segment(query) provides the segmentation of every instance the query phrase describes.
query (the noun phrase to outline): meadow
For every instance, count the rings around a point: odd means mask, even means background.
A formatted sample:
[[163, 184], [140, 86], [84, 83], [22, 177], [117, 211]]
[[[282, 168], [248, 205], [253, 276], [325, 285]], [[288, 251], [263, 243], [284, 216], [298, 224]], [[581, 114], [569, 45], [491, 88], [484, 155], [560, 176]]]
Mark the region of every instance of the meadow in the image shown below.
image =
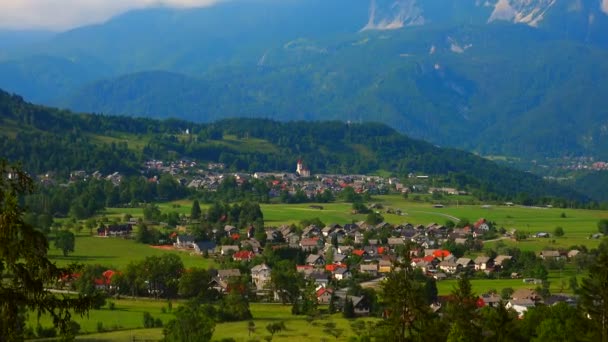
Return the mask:
[[[323, 331], [325, 323], [332, 322], [343, 332], [338, 341], [344, 341], [353, 335], [350, 323], [356, 321], [344, 319], [341, 314], [325, 315], [312, 321], [305, 316], [295, 316], [291, 314], [291, 306], [278, 304], [267, 304], [251, 303], [250, 308], [255, 326], [255, 330], [250, 334], [248, 327], [248, 321], [221, 323], [216, 325], [213, 340], [220, 340], [226, 338], [232, 338], [238, 341], [261, 340], [270, 335], [266, 328], [269, 323], [280, 321], [284, 322], [286, 329], [276, 334], [272, 340], [276, 341], [304, 341], [328, 339], [336, 339]], [[162, 328], [143, 329], [143, 312], [148, 312], [155, 318], [159, 318], [165, 324], [174, 317], [168, 310], [168, 303], [164, 301], [120, 299], [111, 301], [116, 305], [114, 311], [107, 308], [90, 311], [88, 317], [76, 318], [75, 321], [79, 323], [83, 334], [76, 339], [80, 341], [157, 341], [163, 338]], [[50, 317], [42, 316], [40, 322], [33, 313], [29, 319], [28, 325], [35, 327], [39, 322], [43, 326], [51, 326]], [[107, 332], [98, 332], [99, 321], [105, 329], [119, 330]], [[180, 303], [174, 302], [173, 309], [177, 308]], [[370, 318], [360, 318], [364, 321], [374, 321]]]
[[[449, 220], [456, 221], [465, 218], [473, 222], [480, 218], [495, 222], [497, 226], [531, 233], [542, 232], [552, 233], [557, 225], [564, 229], [565, 237], [531, 238], [521, 241], [506, 239], [485, 243], [490, 247], [500, 244], [537, 252], [547, 248], [567, 248], [573, 245], [584, 245], [591, 249], [601, 242], [588, 237], [597, 232], [597, 221], [608, 217], [608, 212], [573, 209], [527, 207], [474, 204], [461, 205], [452, 198], [445, 203], [453, 203], [442, 208], [436, 208], [428, 201], [415, 201], [394, 195], [374, 197], [373, 202], [381, 204], [384, 209], [378, 209], [389, 223], [408, 223], [426, 225], [433, 222], [442, 224]], [[77, 319], [85, 335], [78, 337], [82, 341], [108, 341], [157, 340], [162, 338], [162, 329], [143, 329], [143, 312], [148, 312], [165, 323], [172, 318], [165, 301], [120, 299], [112, 300], [115, 304], [114, 311], [107, 308], [91, 311], [87, 317]], [[291, 315], [289, 306], [252, 303], [251, 308], [256, 326], [256, 331], [249, 336], [246, 322], [224, 323], [216, 325], [214, 339], [233, 338], [238, 341], [263, 340], [268, 334], [265, 328], [268, 323], [284, 319], [287, 329], [274, 336], [275, 341], [308, 341], [334, 338], [325, 333], [322, 324], [329, 320], [344, 332], [338, 340], [347, 340], [353, 333], [348, 321], [337, 315], [327, 317], [322, 321], [308, 322], [305, 317]], [[207, 268], [215, 265], [213, 259], [207, 259], [185, 252], [166, 251], [120, 238], [103, 238], [81, 234], [77, 236], [75, 252], [64, 258], [58, 249], [51, 248], [50, 257], [60, 265], [76, 262], [87, 264], [100, 264], [119, 269], [125, 267], [129, 262], [141, 260], [148, 256], [159, 256], [165, 253], [177, 253], [187, 267], [198, 267]], [[324, 209], [313, 209], [310, 204], [261, 204], [267, 226], [279, 226], [283, 224], [297, 224], [302, 220], [317, 217], [326, 224], [357, 222], [365, 219], [365, 215], [353, 214], [350, 203], [338, 203], [320, 204]], [[500, 291], [504, 288], [535, 288], [519, 279], [472, 279], [473, 289], [478, 295], [493, 290]], [[571, 292], [567, 285], [570, 277], [575, 276], [581, 277], [571, 264], [562, 271], [550, 271], [549, 277], [551, 293]], [[163, 212], [175, 211], [188, 216], [192, 204], [190, 200], [157, 204]], [[141, 218], [144, 211], [140, 208], [108, 208], [102, 216], [120, 219], [126, 214]], [[456, 279], [437, 282], [439, 294], [448, 295], [456, 285]], [[102, 322], [103, 328], [119, 328], [120, 331], [98, 333], [98, 322]], [[399, 209], [403, 215], [387, 214], [387, 208]], [[37, 323], [36, 315], [30, 315], [30, 325], [35, 327]], [[48, 317], [43, 316], [40, 321], [42, 325], [51, 325]], [[201, 205], [204, 211], [207, 205]]]
[[[490, 206], [476, 205], [447, 205], [442, 208], [435, 208], [432, 203], [415, 201], [396, 195], [374, 196], [373, 202], [383, 205], [383, 209], [379, 209], [387, 222], [395, 224], [408, 223], [426, 225], [433, 222], [443, 224], [448, 220], [456, 221], [465, 218], [473, 222], [481, 218], [495, 222], [498, 227], [504, 227], [508, 231], [514, 229], [530, 233], [545, 232], [552, 233], [558, 225], [566, 231], [564, 237], [538, 238], [532, 237], [522, 241], [507, 239], [485, 243], [490, 248], [499, 243], [529, 251], [539, 252], [544, 249], [568, 248], [575, 245], [584, 245], [590, 248], [598, 247], [600, 240], [589, 239], [590, 235], [597, 232], [597, 223], [600, 219], [608, 218], [608, 212], [576, 209], [542, 208], [494, 205]], [[100, 238], [81, 235], [77, 237], [75, 252], [64, 258], [58, 250], [51, 249], [51, 257], [60, 264], [67, 264], [75, 261], [87, 264], [97, 263], [122, 268], [131, 261], [143, 259], [147, 256], [160, 255], [171, 251], [157, 249], [128, 240], [109, 238]], [[266, 226], [279, 226], [285, 224], [296, 224], [305, 219], [318, 218], [326, 224], [335, 223], [341, 224], [365, 220], [365, 215], [353, 214], [350, 203], [331, 203], [319, 204], [323, 209], [310, 208], [312, 204], [261, 204]], [[186, 215], [190, 213], [192, 202], [187, 200], [158, 204], [162, 212], [175, 212]], [[143, 217], [143, 208], [109, 208], [102, 214], [106, 217], [120, 219], [126, 214], [136, 217]], [[178, 252], [187, 267], [208, 267], [214, 264], [212, 259], [207, 259], [184, 252]], [[386, 208], [401, 209], [402, 215], [386, 214]], [[446, 202], [457, 203], [458, 197], [450, 197]], [[208, 207], [203, 204], [201, 209]]]
[[109, 238], [79, 235], [76, 239], [75, 247], [75, 251], [65, 258], [62, 254], [61, 251], [52, 247], [49, 251], [50, 258], [59, 265], [62, 266], [73, 263], [92, 264], [98, 264], [106, 266], [111, 269], [124, 269], [130, 262], [142, 260], [150, 256], [161, 256], [168, 253], [175, 253], [180, 256], [186, 268], [198, 267], [201, 268], [208, 268], [214, 265], [213, 259], [204, 258], [199, 255], [192, 255], [188, 252], [167, 250], [155, 248], [144, 244], [137, 243], [136, 241], [119, 238]]

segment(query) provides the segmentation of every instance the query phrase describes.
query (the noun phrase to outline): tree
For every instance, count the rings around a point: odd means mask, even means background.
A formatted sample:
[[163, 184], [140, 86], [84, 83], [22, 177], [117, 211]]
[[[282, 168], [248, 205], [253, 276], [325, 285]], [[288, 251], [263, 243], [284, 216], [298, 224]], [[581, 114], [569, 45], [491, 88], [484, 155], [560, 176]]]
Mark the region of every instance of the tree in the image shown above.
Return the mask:
[[285, 325], [283, 321], [281, 321], [277, 322], [271, 323], [266, 326], [266, 328], [271, 335], [272, 338], [276, 333], [286, 329]]
[[369, 224], [374, 225], [381, 223], [384, 221], [384, 217], [380, 214], [372, 211], [367, 216], [365, 222]]
[[61, 231], [56, 234], [54, 245], [56, 249], [61, 249], [64, 257], [67, 257], [69, 252], [74, 252], [75, 246], [75, 236], [72, 232], [66, 231]]
[[204, 306], [191, 302], [179, 307], [175, 313], [176, 318], [165, 325], [163, 333], [165, 342], [176, 342], [189, 341], [206, 342], [211, 340], [215, 327], [215, 323]]
[[295, 303], [300, 294], [300, 286], [304, 281], [303, 275], [297, 271], [294, 263], [289, 260], [281, 260], [274, 265], [271, 272], [271, 283], [273, 290], [278, 292], [281, 300], [283, 304], [290, 303]]
[[601, 219], [597, 224], [599, 232], [605, 235], [608, 235], [608, 219]]
[[604, 240], [598, 248], [598, 254], [595, 260], [589, 267], [588, 277], [582, 279], [582, 284], [579, 291], [580, 295], [580, 303], [583, 310], [587, 314], [599, 335], [597, 341], [608, 342], [608, 241]]
[[437, 302], [438, 296], [438, 290], [436, 284], [436, 280], [433, 278], [429, 277], [425, 280], [424, 291], [426, 300], [429, 305], [434, 303]]
[[250, 337], [252, 333], [255, 333], [256, 326], [254, 321], [249, 321], [248, 324], [248, 336]]
[[249, 303], [247, 299], [240, 291], [246, 286], [238, 283], [233, 283], [231, 285], [232, 289], [228, 295], [223, 298], [222, 303], [219, 309], [219, 315], [222, 321], [239, 321], [251, 319], [252, 315], [250, 311]]
[[178, 291], [179, 295], [184, 298], [201, 297], [205, 297], [205, 296], [209, 290], [209, 286], [208, 285], [211, 280], [211, 276], [207, 270], [198, 268], [192, 268], [182, 274], [179, 280]]
[[554, 232], [554, 236], [559, 237], [565, 236], [564, 235], [565, 233], [563, 228], [560, 226], [559, 226], [555, 228]]
[[61, 334], [68, 336], [71, 332], [71, 318], [73, 313], [83, 316], [91, 306], [92, 299], [81, 295], [74, 297], [58, 297], [44, 288], [48, 283], [55, 281], [65, 275], [75, 273], [75, 268], [59, 268], [49, 260], [47, 252], [49, 247], [48, 242], [43, 233], [37, 230], [31, 225], [24, 222], [24, 210], [21, 206], [19, 200], [21, 196], [31, 193], [33, 189], [33, 182], [27, 174], [16, 167], [9, 167], [5, 161], [0, 161], [0, 280], [0, 292], [2, 300], [0, 304], [0, 341], [16, 341], [23, 340], [25, 329], [25, 310], [32, 310], [42, 314], [48, 314], [52, 317], [53, 325], [59, 329]]
[[347, 297], [345, 300], [343, 311], [343, 317], [347, 319], [350, 319], [355, 318], [355, 314], [354, 305], [352, 299]]
[[398, 342], [411, 340], [415, 334], [419, 332], [421, 324], [429, 318], [430, 310], [424, 292], [424, 286], [417, 280], [409, 259], [409, 251], [404, 251], [404, 261], [397, 265], [392, 272], [388, 274], [386, 279], [382, 286], [382, 296], [388, 316], [384, 323], [390, 336], [388, 336], [390, 340]]
[[498, 306], [492, 307], [487, 306], [482, 308], [479, 313], [481, 322], [483, 322], [483, 335], [486, 336], [485, 341], [514, 342], [524, 340], [519, 336], [518, 315], [516, 311], [506, 309], [504, 302], [500, 302]]
[[448, 336], [448, 341], [480, 341], [481, 331], [477, 324], [478, 319], [477, 310], [477, 301], [478, 297], [473, 293], [470, 281], [464, 273], [458, 281], [458, 286], [452, 292], [452, 298], [448, 303], [446, 311], [446, 320], [451, 323], [452, 327]]
[[333, 322], [328, 322], [324, 324], [324, 327], [323, 332], [329, 335], [334, 337], [336, 340], [340, 338], [344, 331], [344, 329], [337, 328], [335, 323]]
[[191, 210], [191, 214], [190, 216], [192, 220], [196, 220], [200, 219], [202, 211], [201, 213], [201, 210], [200, 205], [198, 200], [194, 200], [193, 205]]

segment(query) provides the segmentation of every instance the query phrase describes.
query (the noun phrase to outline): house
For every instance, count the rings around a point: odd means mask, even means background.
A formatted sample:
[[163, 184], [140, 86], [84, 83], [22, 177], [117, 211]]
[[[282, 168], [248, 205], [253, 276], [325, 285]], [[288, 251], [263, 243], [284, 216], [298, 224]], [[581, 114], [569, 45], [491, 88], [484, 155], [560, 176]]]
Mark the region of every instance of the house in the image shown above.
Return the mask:
[[463, 269], [467, 269], [467, 268], [471, 269], [475, 268], [475, 264], [470, 258], [466, 258], [462, 257], [462, 258], [457, 259], [456, 264], [457, 264]]
[[306, 264], [313, 266], [321, 266], [325, 265], [325, 259], [323, 255], [315, 254], [311, 254], [307, 257], [306, 262]]
[[[445, 259], [450, 257], [451, 256], [451, 252], [447, 250], [432, 250], [432, 255], [441, 260], [445, 260]], [[427, 254], [426, 253], [426, 249], [425, 251], [425, 255], [429, 255]]]
[[451, 274], [455, 274], [459, 269], [460, 265], [455, 262], [451, 261], [444, 261], [446, 260], [442, 261], [438, 264], [438, 268], [445, 272], [446, 273]]
[[218, 270], [217, 272], [217, 276], [218, 278], [226, 280], [232, 278], [237, 278], [241, 276], [241, 273], [239, 269], [224, 269], [222, 270]]
[[209, 288], [213, 289], [219, 292], [220, 293], [224, 293], [228, 292], [228, 280], [217, 277], [213, 277], [209, 283]]
[[317, 302], [320, 304], [328, 304], [330, 303], [333, 296], [333, 290], [331, 289], [325, 288], [321, 288], [316, 292]]
[[527, 299], [510, 299], [505, 306], [507, 309], [511, 309], [515, 310], [518, 314], [519, 317], [523, 317], [523, 316], [528, 309], [536, 306], [536, 304], [533, 300]]
[[373, 276], [377, 276], [378, 274], [378, 265], [374, 264], [364, 264], [360, 265], [360, 272], [366, 274], [372, 275]]
[[262, 247], [261, 246], [260, 242], [254, 238], [251, 238], [247, 240], [243, 240], [241, 243], [241, 248], [250, 250], [254, 252], [255, 253], [259, 253]]
[[490, 268], [491, 262], [490, 264], [491, 259], [490, 257], [484, 256], [478, 256], [474, 261], [474, 267], [476, 271], [484, 271]]
[[544, 260], [556, 259], [557, 260], [561, 258], [561, 255], [559, 251], [554, 251], [546, 250], [540, 252], [540, 257]]
[[494, 265], [500, 267], [502, 267], [504, 263], [509, 262], [512, 260], [512, 256], [504, 255], [498, 255], [494, 260]]
[[346, 268], [337, 268], [332, 274], [335, 280], [343, 280], [348, 279], [352, 276], [350, 271]]
[[233, 278], [237, 278], [241, 276], [240, 270], [236, 269], [227, 269], [223, 270], [217, 270], [217, 276], [213, 277], [209, 283], [209, 287], [221, 293], [225, 293], [228, 292], [229, 280]]
[[133, 230], [132, 225], [127, 223], [128, 224], [119, 224], [106, 226], [104, 227], [103, 225], [97, 229], [98, 236], [103, 237], [127, 237], [131, 235]]
[[260, 264], [262, 265], [257, 265], [251, 268], [251, 273], [252, 281], [258, 291], [263, 289], [270, 283], [271, 277], [271, 268], [265, 264]]
[[351, 246], [339, 245], [337, 251], [340, 254], [347, 255], [351, 253], [354, 249], [355, 248]]
[[334, 253], [333, 262], [335, 264], [342, 264], [346, 260], [346, 256], [342, 254], [336, 253], [335, 255]]
[[356, 250], [352, 250], [352, 255], [355, 255], [363, 258], [364, 257], [368, 257], [369, 255], [365, 250], [361, 249], [354, 249]]
[[492, 294], [485, 294], [480, 297], [480, 298], [483, 302], [484, 306], [488, 306], [494, 308], [498, 307], [503, 299], [498, 295], [494, 293], [490, 293]]
[[199, 241], [201, 242], [197, 242], [193, 243], [194, 251], [199, 254], [204, 254], [206, 251], [209, 255], [215, 253], [216, 246], [215, 242], [211, 241]]
[[390, 273], [392, 270], [392, 262], [389, 260], [380, 260], [378, 266], [378, 272], [381, 273]]
[[94, 279], [95, 288], [99, 290], [108, 291], [115, 289], [115, 288], [112, 284], [112, 278], [117, 274], [119, 274], [115, 271], [111, 270], [105, 270], [107, 271], [103, 272], [101, 277], [100, 278]]
[[323, 236], [327, 237], [331, 235], [335, 230], [336, 228], [332, 226], [325, 226], [321, 231]]
[[392, 248], [394, 248], [398, 246], [402, 246], [406, 244], [402, 238], [388, 238], [388, 242], [387, 240], [388, 245]]
[[177, 248], [185, 249], [192, 248], [195, 241], [193, 236], [189, 235], [178, 235], [176, 241], [174, 244], [174, 247]]
[[302, 231], [302, 236], [310, 238], [311, 237], [315, 237], [321, 235], [321, 229], [315, 225], [311, 225], [307, 227]]
[[445, 280], [448, 278], [446, 274], [442, 272], [438, 272], [433, 274], [433, 278], [438, 281]]
[[220, 254], [223, 256], [233, 254], [239, 251], [239, 247], [235, 245], [226, 245], [220, 247]]
[[567, 257], [570, 259], [574, 258], [581, 253], [580, 252], [579, 250], [572, 250], [568, 252]]
[[236, 261], [249, 261], [251, 260], [255, 257], [255, 253], [251, 251], [247, 251], [245, 250], [243, 251], [238, 251], [233, 254], [233, 260]]
[[321, 240], [317, 237], [313, 238], [303, 238], [300, 242], [300, 248], [305, 251], [311, 251], [314, 249], [319, 248], [320, 241]]
[[540, 300], [540, 296], [538, 295], [536, 291], [529, 289], [528, 289], [523, 288], [515, 290], [511, 296], [511, 299], [517, 300], [522, 299], [529, 299], [535, 302]]
[[224, 228], [224, 231], [228, 237], [230, 237], [235, 234], [238, 234], [239, 232], [239, 230], [235, 227], [230, 225], [226, 225]]
[[327, 287], [329, 284], [329, 279], [327, 275], [323, 272], [315, 272], [313, 271], [312, 273], [308, 275], [308, 279], [310, 279], [314, 281], [317, 286], [323, 287]]
[[368, 302], [364, 296], [359, 297], [355, 296], [353, 296], [349, 298], [351, 299], [354, 307], [354, 311], [355, 315], [360, 316], [365, 316], [369, 315], [370, 311], [369, 303]]
[[543, 302], [545, 305], [550, 306], [556, 305], [560, 303], [565, 303], [570, 306], [574, 307], [577, 305], [578, 301], [576, 297], [564, 294], [556, 294], [544, 299]]
[[540, 232], [534, 235], [537, 238], [549, 238], [550, 236], [550, 234], [545, 232]]

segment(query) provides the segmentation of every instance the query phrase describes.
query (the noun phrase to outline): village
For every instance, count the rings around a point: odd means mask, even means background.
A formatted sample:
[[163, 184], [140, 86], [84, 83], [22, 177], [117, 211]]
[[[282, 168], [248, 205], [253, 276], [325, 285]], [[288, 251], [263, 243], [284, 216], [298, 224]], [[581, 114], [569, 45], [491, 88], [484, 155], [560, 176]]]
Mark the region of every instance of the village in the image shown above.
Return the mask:
[[[541, 303], [558, 302], [576, 303], [573, 296], [561, 294], [544, 297], [536, 290], [547, 280], [527, 277], [519, 271], [516, 261], [512, 255], [487, 255], [482, 252], [483, 237], [496, 229], [484, 219], [480, 219], [472, 225], [460, 228], [448, 228], [440, 224], [416, 225], [409, 223], [393, 225], [384, 222], [374, 225], [363, 222], [340, 224], [332, 224], [322, 227], [310, 225], [300, 230], [292, 225], [266, 229], [265, 241], [258, 241], [255, 237], [253, 226], [244, 232], [231, 225], [225, 226], [223, 234], [234, 243], [219, 245], [212, 241], [197, 241], [193, 236], [186, 234], [175, 234], [171, 249], [217, 260], [218, 265], [229, 265], [233, 267], [214, 270], [210, 287], [222, 294], [229, 293], [231, 281], [245, 277], [249, 280], [250, 292], [259, 301], [280, 301], [280, 290], [272, 282], [272, 268], [263, 262], [264, 249], [278, 250], [283, 249], [296, 250], [302, 257], [294, 269], [315, 286], [318, 304], [328, 304], [332, 300], [338, 308], [343, 308], [349, 287], [354, 282], [362, 287], [377, 288], [386, 276], [406, 260], [403, 253], [407, 251], [407, 266], [419, 271], [421, 275], [438, 282], [464, 276], [485, 279], [518, 279], [529, 287], [507, 292], [508, 297], [500, 293], [480, 294], [478, 306], [494, 306], [502, 301], [521, 315], [529, 308]], [[571, 261], [579, 255], [579, 250], [562, 251], [549, 250], [538, 253], [538, 263]], [[131, 225], [125, 224], [99, 229], [98, 234], [103, 237], [128, 237], [132, 231]], [[351, 296], [357, 315], [368, 315], [370, 309], [365, 297]], [[450, 243], [461, 247], [458, 251], [476, 252], [476, 257], [457, 256], [442, 247]], [[441, 310], [442, 298], [438, 296], [432, 306], [436, 310]], [[536, 238], [547, 238], [548, 234], [536, 234]], [[103, 287], [110, 284], [110, 280], [101, 283]], [[510, 234], [506, 233], [502, 238], [511, 239]]]
[[[521, 316], [529, 308], [541, 303], [565, 302], [572, 304], [577, 300], [569, 295], [559, 294], [550, 296], [540, 291], [547, 278], [522, 269], [516, 255], [500, 254], [484, 249], [484, 242], [490, 240], [517, 240], [516, 230], [507, 231], [482, 217], [468, 224], [456, 218], [450, 224], [405, 222], [401, 224], [365, 221], [334, 223], [323, 226], [311, 224], [305, 226], [283, 225], [276, 227], [264, 227], [264, 235], [260, 236], [253, 225], [240, 229], [232, 225], [224, 225], [223, 231], [214, 231], [213, 239], [197, 239], [187, 228], [188, 219], [174, 230], [168, 241], [160, 241], [162, 249], [213, 259], [217, 269], [210, 269], [211, 280], [208, 286], [219, 294], [228, 294], [235, 281], [246, 279], [251, 300], [265, 302], [284, 302], [283, 290], [272, 280], [273, 268], [265, 262], [269, 254], [284, 250], [290, 251], [294, 269], [307, 283], [314, 285], [316, 300], [319, 305], [331, 305], [343, 311], [347, 300], [352, 300], [355, 314], [359, 316], [369, 315], [373, 302], [363, 294], [348, 294], [351, 286], [377, 289], [388, 274], [402, 267], [411, 267], [423, 278], [436, 283], [465, 276], [477, 279], [521, 279], [522, 289], [498, 289], [494, 292], [480, 294], [478, 306], [493, 306], [503, 303]], [[183, 161], [172, 163], [150, 161], [146, 163], [146, 170], [170, 175], [184, 186], [201, 191], [215, 191], [226, 177], [233, 177], [238, 184], [254, 179], [271, 183], [270, 197], [280, 196], [277, 191], [297, 192], [304, 191], [309, 198], [328, 190], [337, 195], [349, 186], [357, 193], [407, 193], [414, 190], [458, 196], [465, 193], [451, 188], [433, 188], [426, 185], [404, 186], [398, 179], [359, 175], [313, 175], [299, 160], [294, 173], [223, 173], [223, 164], [211, 163], [203, 170], [195, 162]], [[97, 230], [97, 237], [133, 239], [134, 231], [142, 219], [131, 218], [128, 222], [103, 225]], [[537, 254], [533, 263], [541, 265], [549, 263], [562, 263], [574, 260], [581, 251], [574, 250], [546, 250]], [[109, 270], [95, 282], [98, 289], [112, 293], [112, 278], [119, 270]], [[401, 215], [400, 210], [372, 203], [366, 206], [366, 210], [381, 219], [383, 213]], [[431, 301], [432, 310], [440, 310], [446, 298], [435, 294]], [[82, 172], [74, 172], [71, 181], [85, 180], [89, 177], [102, 177], [97, 173], [90, 175]], [[408, 178], [421, 184], [428, 184], [428, 176], [410, 174]], [[120, 174], [114, 173], [104, 178], [118, 185], [122, 178]], [[547, 239], [552, 235], [543, 231], [530, 237], [538, 239]], [[322, 205], [310, 204], [310, 210], [324, 210]], [[436, 209], [443, 206], [435, 203]], [[159, 181], [152, 177], [151, 182]]]

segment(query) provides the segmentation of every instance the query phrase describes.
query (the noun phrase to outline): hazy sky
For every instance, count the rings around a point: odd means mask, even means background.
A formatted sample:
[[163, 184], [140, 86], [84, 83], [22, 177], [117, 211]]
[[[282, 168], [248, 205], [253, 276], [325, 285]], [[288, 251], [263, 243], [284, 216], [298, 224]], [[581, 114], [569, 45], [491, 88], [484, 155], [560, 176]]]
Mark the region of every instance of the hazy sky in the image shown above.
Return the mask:
[[116, 15], [129, 10], [154, 6], [187, 7], [193, 7], [206, 6], [223, 0], [0, 0], [0, 28], [17, 29], [42, 29], [63, 30], [87, 24], [102, 22]]

